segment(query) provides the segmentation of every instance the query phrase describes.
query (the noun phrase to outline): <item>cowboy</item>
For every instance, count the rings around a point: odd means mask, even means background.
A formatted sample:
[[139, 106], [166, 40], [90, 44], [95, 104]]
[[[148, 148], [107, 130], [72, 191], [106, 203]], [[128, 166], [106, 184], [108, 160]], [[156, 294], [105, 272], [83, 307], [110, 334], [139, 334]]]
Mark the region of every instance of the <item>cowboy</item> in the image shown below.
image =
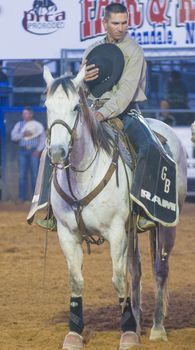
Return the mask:
[[[154, 198], [156, 189], [158, 184], [157, 179], [163, 167], [167, 169], [170, 178], [174, 183], [175, 177], [175, 163], [166, 154], [158, 141], [144, 120], [140, 115], [138, 103], [146, 100], [145, 92], [146, 74], [146, 64], [142, 48], [128, 35], [128, 12], [123, 4], [113, 3], [105, 7], [105, 12], [103, 23], [106, 33], [105, 38], [89, 47], [84, 54], [83, 65], [86, 64], [85, 85], [88, 94], [88, 98], [96, 112], [95, 112], [97, 120], [103, 122], [109, 119], [119, 117], [123, 123], [125, 133], [126, 133], [137, 154], [137, 162], [134, 179], [131, 190], [131, 197], [135, 204], [135, 210], [137, 211], [139, 219], [137, 224], [139, 231], [144, 231], [155, 226], [156, 212], [156, 207], [155, 203], [147, 203], [149, 194]], [[54, 221], [48, 222], [42, 220], [37, 223], [43, 227], [52, 226]], [[152, 166], [152, 173], [151, 170], [151, 162], [155, 162], [156, 167]], [[147, 193], [146, 199], [142, 197]], [[160, 221], [166, 223], [166, 219]], [[146, 212], [151, 219], [149, 220]]]
[[25, 106], [22, 112], [22, 120], [17, 122], [14, 126], [11, 132], [11, 140], [18, 143], [18, 160], [19, 182], [19, 197], [18, 202], [23, 202], [27, 200], [28, 190], [27, 192], [28, 172], [31, 176], [31, 183], [32, 193], [34, 192], [36, 181], [39, 165], [40, 156], [45, 145], [45, 132], [44, 128], [42, 124], [36, 120], [34, 120], [34, 114], [32, 108], [28, 106]]

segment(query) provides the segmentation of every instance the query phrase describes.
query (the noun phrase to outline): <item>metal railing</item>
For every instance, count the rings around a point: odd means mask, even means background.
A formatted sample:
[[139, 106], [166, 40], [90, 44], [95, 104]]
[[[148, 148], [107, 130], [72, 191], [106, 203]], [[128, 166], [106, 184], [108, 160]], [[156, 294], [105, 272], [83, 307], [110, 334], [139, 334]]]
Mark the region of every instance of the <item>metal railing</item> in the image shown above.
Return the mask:
[[[163, 115], [163, 114], [167, 113], [166, 114], [174, 116], [175, 114], [182, 115], [193, 115], [195, 116], [195, 109], [169, 109], [151, 108], [144, 108], [143, 106], [142, 113], [143, 114], [149, 114], [154, 115], [152, 116], [156, 118], [154, 119], [162, 119]], [[194, 118], [195, 121], [195, 117]]]
[[141, 112], [144, 117], [147, 118], [152, 118], [160, 120], [173, 127], [187, 126], [191, 126], [195, 119], [195, 109], [170, 109], [150, 108], [141, 108]]

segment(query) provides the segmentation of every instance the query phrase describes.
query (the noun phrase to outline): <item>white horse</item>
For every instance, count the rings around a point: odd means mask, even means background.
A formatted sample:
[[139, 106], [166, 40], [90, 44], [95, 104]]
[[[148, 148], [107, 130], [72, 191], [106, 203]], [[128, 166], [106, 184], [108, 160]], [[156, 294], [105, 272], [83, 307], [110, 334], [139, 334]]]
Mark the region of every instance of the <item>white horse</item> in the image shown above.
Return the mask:
[[[135, 246], [133, 259], [129, 258], [130, 245], [131, 240], [127, 234], [126, 227], [130, 211], [127, 178], [131, 187], [132, 180], [132, 170], [124, 164], [113, 145], [113, 141], [107, 124], [96, 121], [93, 112], [82, 105], [85, 101], [80, 98], [78, 91], [83, 82], [85, 72], [84, 67], [74, 79], [61, 76], [55, 80], [45, 66], [44, 75], [48, 90], [45, 104], [47, 109], [47, 117], [49, 132], [48, 153], [55, 170], [51, 188], [51, 203], [57, 222], [57, 228], [60, 245], [67, 261], [69, 271], [71, 291], [69, 327], [70, 331], [65, 337], [63, 349], [81, 349], [83, 345], [82, 333], [84, 326], [82, 310], [82, 300], [83, 284], [82, 267], [83, 261], [82, 242], [95, 234], [109, 242], [113, 267], [113, 274], [112, 281], [118, 295], [122, 313], [121, 320], [122, 333], [120, 341], [120, 349], [128, 349], [135, 344], [139, 344], [140, 330], [140, 288], [141, 270], [137, 234], [134, 238]], [[150, 340], [161, 339], [167, 340], [166, 332], [163, 325], [166, 307], [166, 285], [168, 274], [168, 258], [175, 242], [176, 227], [163, 227], [160, 223], [157, 228], [151, 231], [152, 260], [156, 285], [155, 308]], [[185, 198], [186, 192], [186, 156], [184, 148], [174, 132], [169, 126], [151, 118], [148, 122], [152, 129], [164, 135], [167, 140], [167, 146], [178, 167], [178, 198], [180, 211]], [[127, 265], [131, 275], [131, 299], [127, 293], [127, 285], [126, 281]], [[117, 187], [117, 177], [119, 185]]]

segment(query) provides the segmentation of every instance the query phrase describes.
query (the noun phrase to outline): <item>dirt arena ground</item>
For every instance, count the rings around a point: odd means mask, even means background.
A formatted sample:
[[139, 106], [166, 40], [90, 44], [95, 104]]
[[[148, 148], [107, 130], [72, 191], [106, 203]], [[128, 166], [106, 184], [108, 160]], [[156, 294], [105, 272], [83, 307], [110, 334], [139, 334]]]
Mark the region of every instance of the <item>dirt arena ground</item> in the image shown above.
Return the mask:
[[[45, 283], [43, 288], [45, 232], [34, 224], [30, 226], [25, 223], [29, 205], [17, 205], [10, 203], [0, 203], [0, 292], [0, 350], [54, 350], [61, 349], [63, 340], [68, 328], [69, 291], [66, 262], [59, 246], [56, 233], [52, 232], [48, 233], [48, 244]], [[169, 343], [149, 341], [149, 332], [152, 322], [154, 287], [152, 276], [149, 252], [149, 241], [147, 233], [140, 236], [140, 244], [141, 248], [143, 277], [142, 281], [143, 321], [140, 350], [191, 350], [195, 349], [195, 203], [186, 203], [178, 227], [176, 243], [170, 261], [169, 291], [170, 295], [168, 314], [165, 323], [169, 339]], [[120, 317], [117, 302], [117, 298], [111, 282], [112, 270], [108, 244], [98, 247], [93, 247], [91, 256], [87, 255], [85, 245], [84, 268], [83, 272], [85, 280], [84, 303], [86, 331], [85, 329], [86, 350], [113, 350], [118, 349], [120, 334]]]

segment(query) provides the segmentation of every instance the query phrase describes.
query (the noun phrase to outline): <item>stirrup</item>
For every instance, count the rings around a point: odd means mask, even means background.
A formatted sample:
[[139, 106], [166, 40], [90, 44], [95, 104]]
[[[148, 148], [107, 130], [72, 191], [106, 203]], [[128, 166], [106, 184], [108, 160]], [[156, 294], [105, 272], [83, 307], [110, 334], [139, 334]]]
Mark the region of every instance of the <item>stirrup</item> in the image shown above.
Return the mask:
[[150, 220], [145, 218], [145, 217], [138, 215], [137, 218], [137, 223], [136, 221], [137, 228], [139, 232], [144, 232], [153, 228], [155, 228], [155, 226], [156, 226], [154, 222]]
[[48, 219], [43, 219], [37, 220], [36, 224], [41, 227], [50, 231], [57, 231], [57, 222], [55, 217], [54, 216], [53, 214], [51, 218], [47, 220]]

